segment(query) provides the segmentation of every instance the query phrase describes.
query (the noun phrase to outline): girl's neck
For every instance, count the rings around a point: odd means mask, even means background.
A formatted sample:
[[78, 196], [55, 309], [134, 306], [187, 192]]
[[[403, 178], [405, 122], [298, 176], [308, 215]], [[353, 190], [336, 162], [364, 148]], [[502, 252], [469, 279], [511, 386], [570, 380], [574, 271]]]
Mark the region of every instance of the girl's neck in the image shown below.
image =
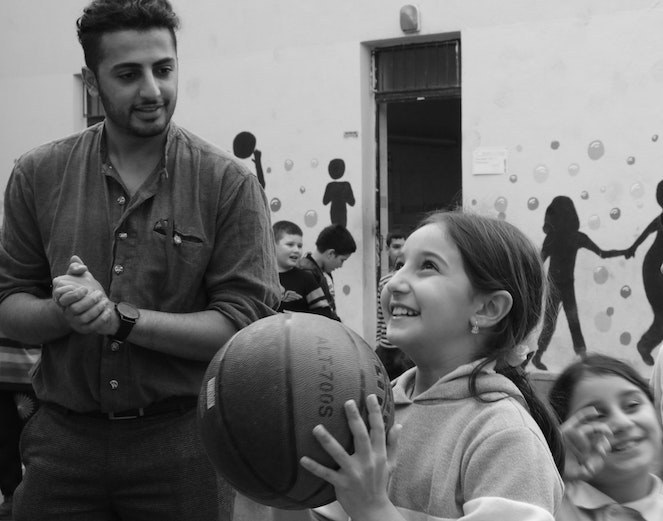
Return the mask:
[[653, 481], [651, 474], [645, 474], [637, 477], [629, 476], [617, 482], [605, 483], [594, 483], [590, 482], [594, 487], [621, 504], [636, 501], [644, 498], [652, 491]]

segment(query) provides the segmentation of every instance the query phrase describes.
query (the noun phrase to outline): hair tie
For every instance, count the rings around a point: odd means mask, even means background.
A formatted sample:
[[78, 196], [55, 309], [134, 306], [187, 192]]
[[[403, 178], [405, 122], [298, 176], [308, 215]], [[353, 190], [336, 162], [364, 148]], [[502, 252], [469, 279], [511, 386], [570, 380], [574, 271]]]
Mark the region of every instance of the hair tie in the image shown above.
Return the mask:
[[537, 350], [524, 344], [519, 344], [510, 349], [505, 356], [505, 360], [508, 365], [512, 367], [517, 367], [524, 363], [530, 353]]

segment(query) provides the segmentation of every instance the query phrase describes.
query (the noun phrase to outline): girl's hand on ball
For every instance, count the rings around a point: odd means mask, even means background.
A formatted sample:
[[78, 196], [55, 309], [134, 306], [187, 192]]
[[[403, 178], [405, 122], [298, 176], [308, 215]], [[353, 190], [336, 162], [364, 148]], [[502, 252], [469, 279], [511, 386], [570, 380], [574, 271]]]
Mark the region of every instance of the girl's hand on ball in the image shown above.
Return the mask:
[[388, 438], [385, 442], [385, 430], [381, 409], [376, 396], [372, 394], [366, 400], [370, 428], [369, 432], [353, 399], [345, 403], [345, 410], [349, 427], [353, 435], [355, 451], [351, 456], [321, 424], [313, 428], [313, 434], [323, 447], [340, 467], [337, 471], [326, 467], [307, 457], [300, 458], [302, 466], [315, 475], [334, 485], [337, 499], [352, 519], [377, 520], [402, 519], [387, 497], [388, 480], [401, 426], [395, 424], [390, 430]]

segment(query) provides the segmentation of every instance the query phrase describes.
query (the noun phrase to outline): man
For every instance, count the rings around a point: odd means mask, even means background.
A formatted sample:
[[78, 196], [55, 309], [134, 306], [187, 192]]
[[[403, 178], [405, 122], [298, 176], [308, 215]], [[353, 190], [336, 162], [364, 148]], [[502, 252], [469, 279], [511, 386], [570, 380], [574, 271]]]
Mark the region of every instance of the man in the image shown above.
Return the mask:
[[268, 205], [257, 178], [228, 155], [171, 122], [177, 99], [178, 62], [175, 32], [179, 21], [167, 0], [93, 0], [76, 24], [85, 56], [84, 80], [90, 93], [100, 98], [106, 112], [106, 121], [75, 135], [39, 147], [17, 160], [6, 190], [4, 227], [0, 248], [0, 328], [8, 337], [30, 344], [43, 344], [42, 357], [32, 382], [42, 405], [23, 432], [22, 447], [25, 475], [14, 496], [14, 520], [125, 519], [194, 520], [229, 519], [232, 497], [226, 484], [217, 497], [216, 477], [198, 437], [195, 405], [204, 372], [213, 355], [238, 329], [275, 311], [279, 289]]
[[356, 251], [356, 244], [350, 232], [343, 226], [339, 224], [333, 224], [324, 228], [319, 234], [316, 240], [316, 248], [313, 252], [309, 252], [299, 260], [298, 267], [310, 271], [314, 276], [323, 290], [332, 310], [331, 318], [340, 321], [336, 308], [332, 272], [343, 265], [350, 255]]

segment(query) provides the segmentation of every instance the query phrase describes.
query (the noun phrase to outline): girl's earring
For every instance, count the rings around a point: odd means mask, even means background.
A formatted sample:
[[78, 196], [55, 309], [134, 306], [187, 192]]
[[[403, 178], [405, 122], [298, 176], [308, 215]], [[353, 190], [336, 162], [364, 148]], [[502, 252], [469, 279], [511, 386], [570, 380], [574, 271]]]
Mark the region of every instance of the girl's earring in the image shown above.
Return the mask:
[[472, 322], [471, 332], [472, 334], [477, 335], [479, 334], [479, 328], [478, 324], [476, 320], [474, 320], [473, 324]]

